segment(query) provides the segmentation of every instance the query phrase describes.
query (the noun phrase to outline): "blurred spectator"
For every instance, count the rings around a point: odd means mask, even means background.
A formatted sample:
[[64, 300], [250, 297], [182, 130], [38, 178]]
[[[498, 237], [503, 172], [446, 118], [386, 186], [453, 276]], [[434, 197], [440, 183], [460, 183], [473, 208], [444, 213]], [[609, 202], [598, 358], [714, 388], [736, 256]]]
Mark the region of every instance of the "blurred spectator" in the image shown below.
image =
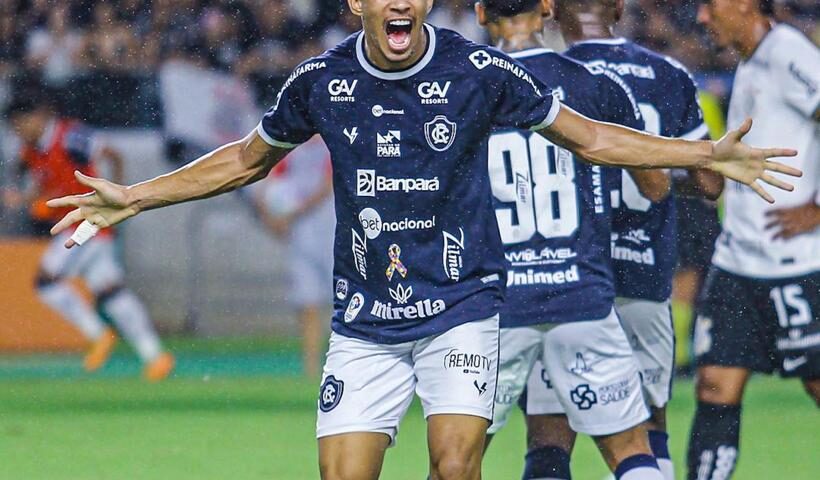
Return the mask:
[[429, 17], [429, 23], [439, 27], [450, 29], [458, 32], [467, 38], [475, 42], [482, 43], [487, 43], [488, 40], [485, 31], [478, 24], [473, 11], [473, 2], [469, 2], [464, 0], [437, 0]]
[[25, 64], [28, 69], [39, 71], [46, 82], [55, 85], [61, 85], [78, 72], [84, 45], [83, 35], [79, 32], [74, 30], [69, 23], [70, 10], [68, 4], [62, 3], [49, 10], [46, 24], [33, 30], [27, 38], [25, 49]]

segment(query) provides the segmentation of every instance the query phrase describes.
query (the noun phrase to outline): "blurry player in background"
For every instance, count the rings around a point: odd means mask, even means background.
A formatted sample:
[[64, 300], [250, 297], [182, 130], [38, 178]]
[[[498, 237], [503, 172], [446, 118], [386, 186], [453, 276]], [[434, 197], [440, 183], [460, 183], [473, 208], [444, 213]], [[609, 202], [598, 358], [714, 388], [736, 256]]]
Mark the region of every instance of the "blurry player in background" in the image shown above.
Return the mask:
[[[287, 242], [286, 259], [289, 269], [287, 299], [297, 310], [302, 329], [303, 353], [303, 368], [306, 375], [317, 376], [321, 373], [319, 361], [322, 347], [323, 325], [322, 314], [331, 307], [330, 287], [333, 275], [333, 264], [332, 259], [335, 218], [332, 197], [332, 175], [329, 152], [319, 136], [315, 136], [288, 155], [271, 173], [266, 179], [253, 187], [254, 204], [261, 219], [270, 232]], [[346, 297], [348, 285], [344, 282], [337, 282], [336, 295]]]
[[[113, 230], [95, 238], [82, 250], [66, 250], [63, 246], [70, 235], [67, 231], [52, 240], [41, 261], [36, 287], [40, 299], [71, 322], [93, 344], [84, 361], [84, 368], [91, 373], [105, 365], [117, 341], [117, 332], [105, 324], [98, 311], [107, 315], [145, 364], [144, 375], [149, 381], [158, 381], [167, 377], [173, 369], [174, 359], [170, 353], [164, 352], [144, 306], [135, 294], [125, 286], [124, 271], [115, 251]], [[95, 176], [97, 162], [108, 161], [113, 177], [122, 178], [122, 158], [115, 150], [101, 143], [90, 129], [76, 122], [58, 117], [44, 99], [20, 94], [6, 109], [6, 116], [22, 143], [20, 173], [28, 182], [28, 188], [5, 192], [5, 201], [11, 208], [21, 204], [30, 205], [30, 216], [38, 227], [58, 221], [69, 209], [51, 209], [46, 206], [47, 199], [84, 189], [74, 176], [74, 170]], [[81, 277], [95, 297], [97, 311], [86, 303], [70, 282], [71, 277]]]
[[751, 372], [779, 372], [781, 376], [801, 378], [808, 393], [820, 404], [820, 216], [820, 51], [809, 39], [791, 26], [773, 23], [770, 17], [772, 2], [763, 0], [713, 0], [701, 3], [697, 16], [719, 47], [733, 47], [743, 58], [736, 72], [729, 109], [728, 126], [733, 129], [749, 116], [754, 118], [756, 129], [748, 138], [752, 144], [766, 146], [786, 141], [800, 149], [800, 154], [787, 162], [805, 172], [791, 195], [775, 195], [779, 203], [776, 209], [761, 201], [746, 187], [729, 180], [724, 189], [725, 206], [724, 231], [718, 239], [695, 326], [695, 352], [698, 366], [696, 389], [698, 404], [692, 428], [688, 454], [689, 480], [729, 479], [738, 458], [741, 406], [744, 389]]
[[[532, 132], [500, 129], [490, 137], [488, 163], [498, 222], [508, 263], [506, 303], [501, 313], [501, 342], [494, 422], [487, 434], [496, 434], [506, 423], [510, 411], [527, 385], [526, 403], [528, 448], [523, 479], [570, 478], [569, 458], [572, 442], [552, 441], [554, 431], [567, 438], [573, 437], [572, 430], [592, 435], [611, 471], [623, 479], [663, 479], [643, 424], [649, 416], [641, 390], [641, 380], [630, 343], [614, 309], [615, 288], [610, 257], [610, 240], [612, 221], [608, 179], [620, 179], [620, 171], [591, 166]], [[641, 129], [645, 128], [632, 93], [620, 78], [605, 68], [589, 68], [543, 47], [544, 20], [552, 14], [550, 0], [483, 0], [475, 5], [479, 23], [487, 28], [494, 43], [527, 66], [540, 80], [553, 87], [552, 95], [580, 113], [596, 119]], [[666, 174], [660, 170], [635, 171], [638, 182], [659, 197], [665, 193]]]
[[[494, 211], [484, 149], [493, 127], [531, 129], [596, 164], [618, 166], [709, 168], [750, 185], [765, 198], [771, 198], [757, 180], [790, 190], [790, 185], [769, 173], [801, 174], [767, 158], [796, 153], [787, 149], [755, 149], [740, 142], [751, 122], [717, 142], [694, 142], [656, 137], [612, 124], [593, 121], [560, 104], [545, 86], [519, 63], [497, 50], [470, 42], [456, 33], [426, 24], [433, 0], [347, 0], [352, 12], [362, 18], [363, 29], [332, 49], [298, 66], [257, 128], [241, 140], [224, 145], [180, 169], [129, 187], [77, 174], [77, 178], [94, 192], [51, 200], [49, 206], [75, 208], [51, 229], [57, 235], [82, 219], [96, 227], [108, 227], [147, 210], [221, 194], [261, 179], [293, 148], [320, 133], [332, 154], [337, 224], [334, 255], [334, 279], [347, 281], [348, 296], [335, 296], [332, 332], [317, 404], [317, 431], [320, 472], [324, 479], [375, 479], [379, 476], [387, 448], [393, 443], [400, 421], [417, 393], [427, 418], [429, 463], [433, 479], [479, 479], [486, 431], [491, 422], [496, 378], [500, 308], [503, 301], [504, 256]], [[640, 157], [646, 150], [655, 153], [650, 159]]]

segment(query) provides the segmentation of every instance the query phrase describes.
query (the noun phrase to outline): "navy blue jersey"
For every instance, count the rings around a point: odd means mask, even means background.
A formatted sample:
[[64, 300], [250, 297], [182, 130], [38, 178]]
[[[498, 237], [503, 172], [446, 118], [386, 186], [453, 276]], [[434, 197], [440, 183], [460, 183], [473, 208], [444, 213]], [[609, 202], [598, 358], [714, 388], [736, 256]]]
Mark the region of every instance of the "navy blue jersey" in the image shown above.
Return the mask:
[[[489, 139], [488, 162], [497, 218], [508, 264], [507, 281], [507, 300], [501, 314], [501, 327], [514, 327], [537, 324], [592, 320], [606, 317], [611, 311], [615, 294], [610, 256], [611, 214], [610, 202], [611, 178], [618, 178], [616, 169], [606, 169], [580, 161], [570, 152], [556, 146], [540, 135], [530, 131], [497, 129]], [[621, 79], [606, 69], [590, 68], [547, 49], [531, 49], [510, 54], [529, 68], [539, 80], [554, 87], [553, 95], [568, 106], [588, 117], [641, 129], [643, 125], [637, 106]]]
[[[581, 41], [566, 51], [566, 55], [598, 68], [607, 67], [619, 75], [631, 88], [638, 102], [648, 132], [668, 137], [691, 139], [702, 139], [708, 132], [697, 99], [697, 87], [686, 69], [675, 60], [662, 56], [624, 39]], [[623, 172], [613, 228], [612, 252], [618, 296], [664, 302], [671, 294], [671, 284], [677, 258], [675, 201], [672, 195], [655, 204], [642, 196], [632, 178]]]
[[336, 47], [299, 65], [286, 82], [273, 108], [266, 113], [257, 131], [269, 144], [280, 147], [293, 147], [319, 132], [331, 152], [337, 220], [334, 251], [335, 310], [331, 328], [339, 334], [386, 344], [411, 341], [440, 333], [460, 324], [496, 315], [503, 301], [503, 251], [495, 218], [484, 154], [492, 127], [543, 128], [553, 121], [561, 105], [549, 94], [550, 90], [512, 59], [497, 50], [470, 42], [454, 32], [425, 25], [428, 47], [419, 63], [403, 71], [381, 72], [365, 58], [362, 32], [353, 35]]

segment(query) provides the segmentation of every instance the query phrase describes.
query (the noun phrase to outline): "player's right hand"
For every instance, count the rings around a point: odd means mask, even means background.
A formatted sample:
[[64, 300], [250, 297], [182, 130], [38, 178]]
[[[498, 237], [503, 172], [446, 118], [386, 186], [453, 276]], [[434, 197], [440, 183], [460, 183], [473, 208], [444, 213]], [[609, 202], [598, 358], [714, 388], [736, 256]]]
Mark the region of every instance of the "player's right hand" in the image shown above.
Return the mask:
[[[75, 176], [79, 182], [93, 190], [92, 192], [79, 195], [74, 195], [48, 200], [47, 205], [52, 208], [76, 207], [73, 211], [65, 215], [51, 230], [51, 235], [56, 235], [77, 223], [85, 220], [100, 228], [110, 227], [138, 213], [138, 209], [129, 204], [126, 187], [103, 179], [90, 177], [75, 170]], [[67, 240], [65, 247], [70, 248], [75, 245], [74, 240]]]

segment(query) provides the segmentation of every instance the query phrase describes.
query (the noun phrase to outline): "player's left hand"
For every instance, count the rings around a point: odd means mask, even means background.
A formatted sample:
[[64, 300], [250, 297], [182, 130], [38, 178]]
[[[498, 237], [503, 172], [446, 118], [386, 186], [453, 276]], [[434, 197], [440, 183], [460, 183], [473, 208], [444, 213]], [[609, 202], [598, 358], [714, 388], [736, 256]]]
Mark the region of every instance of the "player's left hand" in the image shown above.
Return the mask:
[[790, 184], [772, 176], [770, 172], [777, 172], [796, 177], [802, 176], [802, 172], [798, 169], [767, 159], [775, 157], [791, 157], [797, 155], [797, 151], [792, 149], [778, 148], [755, 148], [744, 144], [741, 140], [750, 131], [753, 121], [749, 118], [736, 130], [731, 131], [718, 141], [713, 144], [712, 161], [708, 168], [726, 177], [747, 185], [766, 201], [774, 204], [774, 198], [756, 181], [760, 180], [773, 186], [790, 192], [795, 188]]
[[784, 239], [786, 240], [801, 234], [811, 232], [820, 226], [820, 207], [813, 202], [794, 207], [781, 209], [771, 210], [765, 214], [769, 220], [765, 228], [768, 230], [775, 229], [773, 239]]

